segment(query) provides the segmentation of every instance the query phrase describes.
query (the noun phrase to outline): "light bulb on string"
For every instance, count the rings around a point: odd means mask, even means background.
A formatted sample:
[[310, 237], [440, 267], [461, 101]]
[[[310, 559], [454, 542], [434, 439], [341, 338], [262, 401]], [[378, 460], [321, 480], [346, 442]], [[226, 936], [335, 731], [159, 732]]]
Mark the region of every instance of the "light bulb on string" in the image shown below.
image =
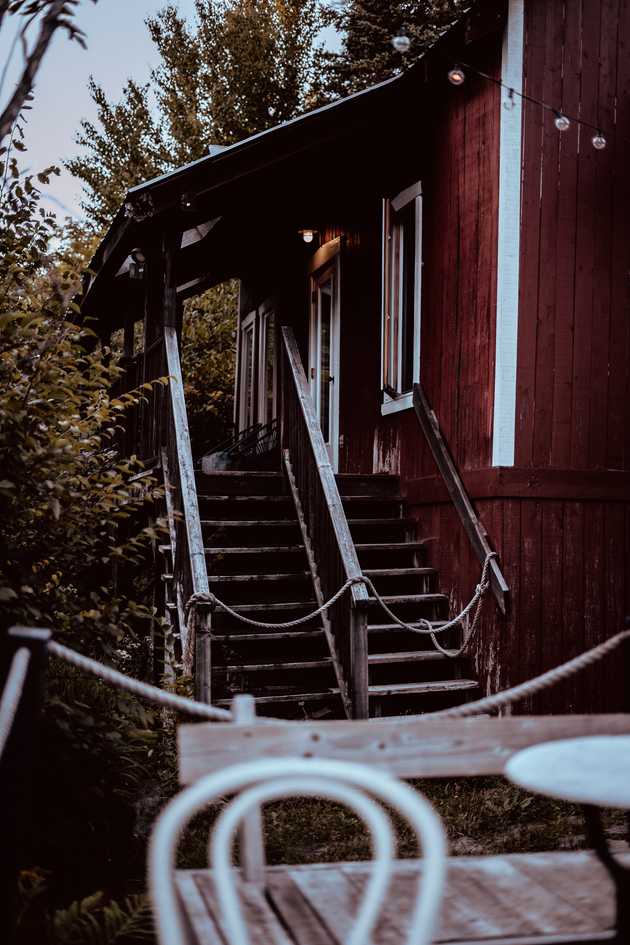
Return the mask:
[[411, 46], [411, 42], [410, 37], [401, 32], [401, 33], [394, 36], [391, 41], [393, 47], [398, 53], [404, 54], [408, 52]]
[[559, 112], [556, 112], [556, 116], [554, 122], [556, 127], [558, 131], [563, 132], [567, 131], [570, 127], [571, 122], [566, 116]]
[[592, 145], [594, 149], [598, 150], [602, 150], [606, 148], [607, 142], [605, 137], [600, 130], [592, 138]]
[[461, 86], [465, 81], [466, 76], [462, 68], [458, 66], [456, 66], [448, 72], [448, 79], [451, 84], [455, 86]]

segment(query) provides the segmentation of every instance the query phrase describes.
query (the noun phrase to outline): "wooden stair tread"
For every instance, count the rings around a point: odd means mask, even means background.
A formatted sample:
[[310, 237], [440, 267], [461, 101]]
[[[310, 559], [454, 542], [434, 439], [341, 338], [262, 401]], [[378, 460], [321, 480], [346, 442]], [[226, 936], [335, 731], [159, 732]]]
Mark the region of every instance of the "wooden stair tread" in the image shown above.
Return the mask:
[[324, 632], [322, 628], [307, 630], [262, 631], [256, 633], [247, 632], [241, 633], [227, 633], [211, 634], [211, 638], [213, 642], [226, 642], [230, 643], [239, 642], [257, 642], [265, 640], [291, 639], [300, 638], [308, 639], [321, 638]]
[[[263, 696], [254, 696], [254, 700], [257, 705], [278, 703], [317, 701], [327, 700], [339, 698], [339, 690], [334, 688], [329, 689], [317, 692], [312, 692], [276, 694]], [[220, 707], [230, 707], [232, 703], [232, 699], [218, 699], [215, 704]]]
[[[267, 519], [247, 520], [229, 519], [225, 520], [207, 519], [202, 519], [201, 522], [202, 527], [276, 527], [281, 526], [298, 528], [298, 523], [291, 517], [286, 519]], [[389, 521], [398, 521], [398, 519], [393, 519]]]
[[428, 576], [437, 574], [436, 569], [431, 567], [411, 567], [407, 568], [385, 568], [363, 569], [363, 573], [369, 577], [422, 576]]
[[309, 609], [316, 610], [318, 605], [315, 600], [306, 600], [308, 601], [290, 602], [275, 602], [271, 603], [267, 602], [242, 604], [230, 604], [229, 607], [237, 612], [244, 612], [272, 610], [298, 610]]
[[418, 524], [414, 519], [399, 517], [387, 517], [383, 518], [364, 518], [348, 519], [348, 523], [350, 526], [355, 525], [390, 525], [393, 523], [411, 526]]
[[370, 696], [383, 696], [411, 694], [429, 694], [433, 693], [466, 691], [479, 688], [479, 682], [469, 679], [455, 679], [449, 680], [371, 685], [367, 688]]
[[[389, 632], [393, 631], [408, 632], [414, 632], [412, 631], [406, 631], [405, 628], [395, 623], [384, 623], [382, 624], [368, 624], [368, 632], [381, 632], [385, 631]], [[447, 621], [443, 620], [435, 620], [427, 619], [426, 622], [436, 629], [439, 629]]]
[[223, 674], [229, 672], [247, 672], [266, 671], [329, 668], [332, 664], [332, 660], [329, 656], [327, 658], [299, 661], [248, 664], [238, 664], [214, 667], [212, 671], [218, 674]]
[[198, 494], [198, 500], [225, 502], [238, 502], [242, 503], [247, 502], [260, 502], [283, 503], [287, 504], [292, 502], [291, 497], [287, 494], [253, 495], [240, 495], [242, 494], [230, 495]]
[[208, 547], [204, 548], [205, 553], [217, 555], [222, 554], [228, 555], [233, 554], [270, 554], [274, 553], [283, 554], [304, 552], [304, 544], [297, 544], [295, 545], [259, 546], [219, 547]]
[[426, 662], [443, 661], [449, 658], [435, 650], [383, 653], [368, 654], [368, 665], [385, 665], [409, 662]]
[[[380, 596], [386, 604], [402, 604], [413, 603], [442, 602], [448, 600], [447, 596], [441, 593], [434, 593], [415, 594], [405, 595], [389, 595], [381, 594]], [[367, 603], [371, 605], [380, 605], [376, 597], [369, 597]]]
[[403, 496], [394, 494], [390, 495], [349, 494], [347, 495], [341, 494], [341, 498], [343, 502], [363, 502], [361, 503], [370, 502], [381, 503], [394, 502], [399, 503], [404, 501]]
[[355, 547], [357, 551], [390, 551], [423, 550], [431, 539], [423, 539], [406, 542], [360, 543], [355, 543]]
[[296, 581], [310, 579], [310, 572], [303, 571], [297, 572], [275, 573], [237, 574], [211, 574], [207, 576], [211, 583], [231, 583], [269, 582]]

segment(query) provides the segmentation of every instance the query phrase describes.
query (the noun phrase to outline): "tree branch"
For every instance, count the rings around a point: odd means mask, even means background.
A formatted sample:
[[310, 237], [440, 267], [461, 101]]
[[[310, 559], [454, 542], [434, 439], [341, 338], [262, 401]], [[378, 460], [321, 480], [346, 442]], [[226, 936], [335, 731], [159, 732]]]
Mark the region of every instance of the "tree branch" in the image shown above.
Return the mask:
[[[41, 22], [39, 34], [30, 54], [25, 58], [25, 65], [20, 79], [10, 100], [0, 116], [0, 144], [10, 131], [32, 89], [35, 77], [50, 43], [55, 32], [63, 23], [62, 18], [67, 9], [67, 0], [54, 0]], [[0, 23], [5, 12], [2, 7], [5, 0], [0, 0]]]

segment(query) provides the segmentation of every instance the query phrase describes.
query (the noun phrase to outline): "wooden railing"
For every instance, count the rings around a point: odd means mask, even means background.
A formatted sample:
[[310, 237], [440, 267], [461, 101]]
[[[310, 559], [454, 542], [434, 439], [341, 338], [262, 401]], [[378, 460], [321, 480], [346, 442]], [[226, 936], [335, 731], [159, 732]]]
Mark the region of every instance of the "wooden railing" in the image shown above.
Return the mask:
[[[209, 587], [187, 418], [177, 330], [174, 326], [167, 325], [160, 328], [148, 348], [122, 362], [123, 371], [112, 391], [113, 397], [128, 392], [138, 392], [140, 396], [137, 404], [126, 411], [126, 422], [118, 438], [118, 447], [125, 456], [136, 455], [146, 463], [162, 467], [166, 492], [166, 503], [172, 549], [174, 596], [177, 603], [182, 647], [185, 653], [188, 646], [185, 606], [194, 594], [208, 594]], [[188, 621], [195, 638], [194, 659], [195, 697], [201, 701], [210, 702], [210, 612], [206, 604], [195, 604], [190, 610]]]
[[[348, 580], [362, 574], [331, 464], [316, 415], [308, 384], [293, 330], [283, 326], [281, 443], [288, 466], [289, 478], [295, 496], [318, 599], [322, 601], [328, 600]], [[323, 622], [330, 648], [345, 710], [350, 718], [368, 718], [367, 593], [364, 584], [355, 584], [330, 608]]]
[[[185, 608], [193, 595], [208, 594], [209, 586], [200, 514], [197, 496], [192, 453], [187, 417], [176, 327], [165, 326], [163, 330], [167, 372], [169, 377], [166, 405], [167, 422], [164, 449], [165, 460], [164, 465], [165, 485], [168, 490], [174, 513], [173, 579]], [[210, 675], [211, 671], [210, 632], [211, 613], [206, 604], [191, 606], [189, 616], [189, 627], [181, 626], [182, 647], [186, 650], [189, 644], [187, 633], [194, 632], [195, 697], [200, 701], [211, 703]]]
[[[421, 427], [452, 501], [479, 562], [483, 565], [488, 554], [493, 550], [488, 542], [487, 533], [476, 513], [440, 429], [436, 414], [431, 408], [420, 384], [415, 384], [413, 395], [414, 408]], [[509, 597], [509, 588], [496, 558], [491, 558], [489, 572], [492, 592], [502, 613], [507, 613]]]

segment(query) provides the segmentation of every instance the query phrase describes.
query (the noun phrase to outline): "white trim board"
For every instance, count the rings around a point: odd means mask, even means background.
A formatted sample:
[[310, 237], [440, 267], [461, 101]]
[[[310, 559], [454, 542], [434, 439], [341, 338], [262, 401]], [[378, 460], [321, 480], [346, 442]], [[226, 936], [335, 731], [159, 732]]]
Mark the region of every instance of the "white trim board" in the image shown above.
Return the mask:
[[[522, 98], [518, 95], [511, 97], [506, 88], [501, 88], [500, 126], [498, 241], [494, 411], [492, 461], [493, 466], [514, 466], [515, 449], [516, 389], [519, 293], [522, 156]], [[502, 83], [521, 93], [523, 85], [524, 15], [524, 0], [510, 0], [502, 54]]]

